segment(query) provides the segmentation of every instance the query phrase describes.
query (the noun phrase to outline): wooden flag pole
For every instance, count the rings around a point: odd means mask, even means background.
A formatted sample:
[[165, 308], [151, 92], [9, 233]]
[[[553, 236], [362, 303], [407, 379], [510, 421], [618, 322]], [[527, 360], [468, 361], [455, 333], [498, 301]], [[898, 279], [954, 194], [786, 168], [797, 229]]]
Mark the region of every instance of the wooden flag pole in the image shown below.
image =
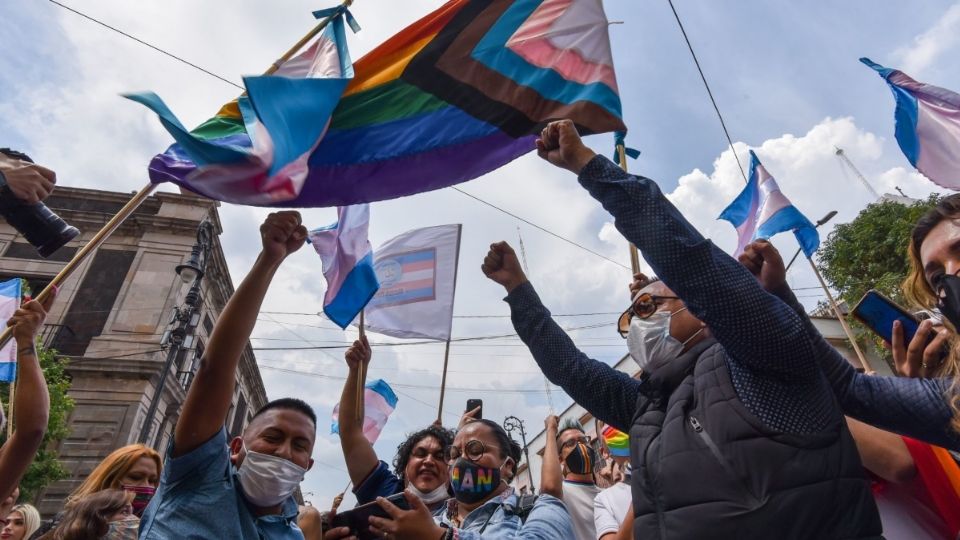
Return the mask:
[[446, 343], [439, 402], [438, 410], [437, 423], [442, 425], [442, 415], [445, 396], [445, 390], [447, 377], [452, 335], [452, 317], [453, 307], [455, 303], [455, 295], [459, 265], [460, 247], [462, 235], [462, 225], [458, 225], [457, 242], [454, 270], [454, 281], [451, 302], [451, 318], [450, 329]]
[[[635, 245], [631, 242], [629, 245], [629, 252], [632, 272], [636, 274], [640, 272], [639, 254]], [[627, 173], [626, 148], [624, 144], [616, 144], [616, 150], [620, 163], [621, 168]]]
[[444, 362], [442, 376], [438, 412], [437, 421], [442, 424], [442, 416], [445, 393], [446, 379], [447, 381], [448, 366], [451, 342], [449, 337], [446, 342]]
[[9, 399], [9, 404], [6, 433], [7, 440], [9, 440], [13, 433], [15, 408], [14, 405], [15, 401], [16, 379], [16, 375], [13, 382], [11, 381], [8, 399]]
[[[43, 290], [34, 298], [43, 303], [55, 288], [63, 284], [70, 275], [95, 251], [100, 247], [103, 243], [152, 193], [157, 186], [151, 182], [144, 186], [108, 222], [88, 243], [78, 250], [74, 256]], [[265, 75], [270, 75], [277, 71], [281, 65], [292, 57], [307, 43], [328, 25], [333, 15], [322, 20], [292, 47], [266, 70]], [[12, 329], [8, 326], [0, 335], [0, 349], [12, 338]], [[343, 5], [348, 7], [352, 4], [353, 0], [344, 0]]]
[[807, 258], [818, 280], [828, 299], [831, 306], [843, 329], [854, 349], [861, 364], [865, 371], [872, 371], [872, 369], [863, 353], [859, 347], [851, 329], [847, 323], [843, 314], [814, 262], [812, 258]]
[[[365, 386], [365, 382], [367, 366], [361, 362], [358, 368], [358, 375], [356, 391], [357, 399], [356, 403], [355, 416], [362, 430], [364, 422]], [[365, 330], [365, 310], [361, 310], [359, 321], [359, 336], [362, 341], [366, 337]]]

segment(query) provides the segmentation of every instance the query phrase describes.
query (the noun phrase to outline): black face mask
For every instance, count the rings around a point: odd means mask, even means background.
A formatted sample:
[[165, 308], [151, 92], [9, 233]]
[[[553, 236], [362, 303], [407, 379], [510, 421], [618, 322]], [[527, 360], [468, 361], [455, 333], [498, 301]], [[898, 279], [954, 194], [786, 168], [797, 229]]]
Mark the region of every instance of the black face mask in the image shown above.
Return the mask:
[[583, 475], [592, 473], [597, 460], [596, 453], [593, 448], [581, 442], [576, 445], [564, 461], [569, 471], [574, 474]]
[[960, 277], [953, 275], [946, 275], [941, 278], [937, 291], [938, 295], [938, 302], [937, 306], [943, 316], [952, 323], [955, 328], [960, 329]]
[[450, 466], [449, 473], [450, 483], [457, 501], [467, 504], [472, 504], [485, 500], [498, 488], [501, 482], [501, 472], [499, 468], [482, 467], [462, 457]]

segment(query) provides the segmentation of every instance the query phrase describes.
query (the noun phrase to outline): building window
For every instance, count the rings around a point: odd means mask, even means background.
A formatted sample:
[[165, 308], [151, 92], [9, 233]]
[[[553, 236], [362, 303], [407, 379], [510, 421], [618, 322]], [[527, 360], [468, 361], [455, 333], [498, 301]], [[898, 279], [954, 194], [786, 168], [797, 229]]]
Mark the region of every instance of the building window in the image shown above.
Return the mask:
[[240, 435], [244, 427], [247, 410], [247, 404], [245, 398], [242, 393], [239, 396], [235, 414], [233, 418], [233, 422], [230, 430], [231, 436], [236, 437]]

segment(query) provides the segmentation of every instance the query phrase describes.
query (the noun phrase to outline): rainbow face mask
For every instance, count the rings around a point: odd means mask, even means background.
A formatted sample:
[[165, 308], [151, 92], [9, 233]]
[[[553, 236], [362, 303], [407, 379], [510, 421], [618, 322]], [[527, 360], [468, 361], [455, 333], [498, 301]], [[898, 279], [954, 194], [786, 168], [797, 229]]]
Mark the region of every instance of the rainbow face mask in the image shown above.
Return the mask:
[[465, 458], [459, 458], [450, 468], [450, 483], [457, 501], [467, 504], [473, 504], [487, 499], [499, 485], [501, 481], [500, 468], [489, 468], [479, 466]]

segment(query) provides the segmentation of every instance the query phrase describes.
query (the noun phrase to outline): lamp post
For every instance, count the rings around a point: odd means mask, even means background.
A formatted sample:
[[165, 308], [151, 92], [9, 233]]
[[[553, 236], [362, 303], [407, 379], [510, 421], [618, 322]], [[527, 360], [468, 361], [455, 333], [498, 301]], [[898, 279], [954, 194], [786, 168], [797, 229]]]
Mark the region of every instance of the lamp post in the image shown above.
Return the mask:
[[170, 371], [186, 339], [196, 326], [194, 315], [199, 313], [201, 290], [201, 283], [209, 256], [213, 231], [213, 226], [209, 219], [204, 219], [198, 228], [197, 241], [192, 248], [190, 257], [187, 262], [176, 267], [176, 271], [184, 284], [192, 283], [182, 305], [174, 308], [169, 325], [174, 326], [166, 332], [161, 341], [161, 347], [168, 348], [167, 355], [157, 386], [147, 411], [138, 439], [139, 443], [146, 444]]
[[525, 458], [527, 462], [527, 469], [529, 477], [531, 493], [535, 493], [535, 488], [528, 448], [523, 421], [514, 416], [507, 416], [503, 423], [504, 428], [510, 435], [514, 430], [519, 431], [523, 445], [523, 450]]

